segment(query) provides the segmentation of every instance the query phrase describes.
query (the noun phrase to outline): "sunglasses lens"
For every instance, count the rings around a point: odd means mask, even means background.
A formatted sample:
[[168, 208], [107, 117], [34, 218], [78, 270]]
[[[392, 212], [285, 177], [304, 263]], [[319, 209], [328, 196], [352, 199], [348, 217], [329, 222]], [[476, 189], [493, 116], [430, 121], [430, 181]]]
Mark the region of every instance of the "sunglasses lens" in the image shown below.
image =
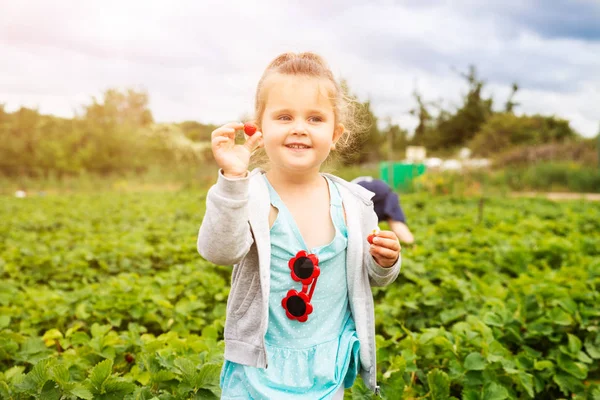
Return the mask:
[[306, 311], [306, 304], [304, 300], [298, 296], [292, 296], [288, 298], [287, 303], [287, 309], [289, 313], [296, 317], [299, 317], [304, 315]]
[[312, 275], [314, 268], [313, 262], [309, 258], [305, 257], [299, 257], [294, 263], [293, 267], [295, 275], [300, 279], [304, 279], [308, 278]]

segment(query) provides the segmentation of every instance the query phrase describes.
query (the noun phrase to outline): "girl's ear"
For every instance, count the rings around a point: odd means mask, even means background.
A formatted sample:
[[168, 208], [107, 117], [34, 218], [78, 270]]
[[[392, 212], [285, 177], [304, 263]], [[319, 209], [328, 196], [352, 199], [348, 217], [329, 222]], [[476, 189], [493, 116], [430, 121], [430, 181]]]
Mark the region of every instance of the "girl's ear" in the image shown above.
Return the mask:
[[343, 124], [340, 123], [335, 127], [332, 140], [331, 149], [334, 151], [336, 142], [338, 141], [344, 132], [345, 128]]

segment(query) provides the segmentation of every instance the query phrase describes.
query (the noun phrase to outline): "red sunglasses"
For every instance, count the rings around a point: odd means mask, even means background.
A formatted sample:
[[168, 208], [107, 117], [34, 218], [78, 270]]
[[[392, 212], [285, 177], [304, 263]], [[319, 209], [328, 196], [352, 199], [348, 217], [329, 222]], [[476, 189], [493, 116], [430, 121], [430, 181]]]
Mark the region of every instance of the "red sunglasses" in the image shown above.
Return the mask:
[[[305, 322], [308, 318], [308, 314], [312, 313], [313, 307], [310, 303], [320, 271], [318, 264], [318, 259], [316, 255], [307, 253], [303, 250], [297, 253], [296, 256], [289, 260], [288, 265], [291, 271], [291, 276], [293, 280], [302, 283], [302, 289], [300, 293], [293, 289], [288, 291], [287, 295], [282, 301], [282, 305], [286, 312], [287, 317], [292, 320], [296, 319], [300, 322]], [[308, 293], [308, 286], [312, 284], [310, 291]]]

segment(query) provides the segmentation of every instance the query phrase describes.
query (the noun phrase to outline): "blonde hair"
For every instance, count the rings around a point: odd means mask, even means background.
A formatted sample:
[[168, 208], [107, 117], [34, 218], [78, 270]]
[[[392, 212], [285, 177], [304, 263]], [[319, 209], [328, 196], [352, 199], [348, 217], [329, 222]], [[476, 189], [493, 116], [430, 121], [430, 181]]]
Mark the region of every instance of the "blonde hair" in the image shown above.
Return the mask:
[[[268, 91], [265, 87], [266, 80], [274, 74], [304, 76], [325, 79], [331, 84], [329, 96], [333, 107], [336, 126], [339, 122], [344, 125], [344, 132], [336, 144], [336, 152], [343, 156], [342, 153], [351, 152], [356, 138], [354, 134], [362, 132], [361, 122], [357, 118], [359, 103], [348, 94], [346, 88], [339, 84], [334, 77], [328, 65], [322, 57], [312, 52], [295, 53], [287, 52], [276, 57], [265, 70], [257, 86], [255, 101], [255, 121], [261, 128], [263, 115], [266, 105]], [[261, 155], [258, 165], [265, 165], [264, 154]]]

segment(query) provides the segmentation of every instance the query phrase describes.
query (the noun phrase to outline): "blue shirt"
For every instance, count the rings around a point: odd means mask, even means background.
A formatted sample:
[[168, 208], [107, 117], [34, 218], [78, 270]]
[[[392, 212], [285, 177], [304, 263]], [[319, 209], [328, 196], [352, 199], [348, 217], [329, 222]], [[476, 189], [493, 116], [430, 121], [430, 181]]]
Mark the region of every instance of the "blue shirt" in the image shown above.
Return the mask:
[[[329, 244], [308, 249], [293, 217], [265, 176], [269, 188], [271, 204], [278, 209], [278, 215], [271, 229], [271, 280], [269, 304], [269, 324], [265, 338], [269, 357], [267, 369], [261, 369], [225, 361], [221, 377], [222, 399], [233, 398], [264, 399], [330, 399], [341, 385], [347, 388], [352, 386], [358, 372], [359, 360], [359, 344], [349, 305], [346, 272], [347, 229], [344, 220], [341, 197], [334, 183], [326, 178], [330, 195], [330, 213], [335, 229], [335, 236]], [[293, 280], [288, 263], [301, 249], [318, 256], [320, 273], [310, 302], [314, 308], [305, 322], [289, 319], [281, 303], [290, 289], [302, 291], [302, 284]]]

